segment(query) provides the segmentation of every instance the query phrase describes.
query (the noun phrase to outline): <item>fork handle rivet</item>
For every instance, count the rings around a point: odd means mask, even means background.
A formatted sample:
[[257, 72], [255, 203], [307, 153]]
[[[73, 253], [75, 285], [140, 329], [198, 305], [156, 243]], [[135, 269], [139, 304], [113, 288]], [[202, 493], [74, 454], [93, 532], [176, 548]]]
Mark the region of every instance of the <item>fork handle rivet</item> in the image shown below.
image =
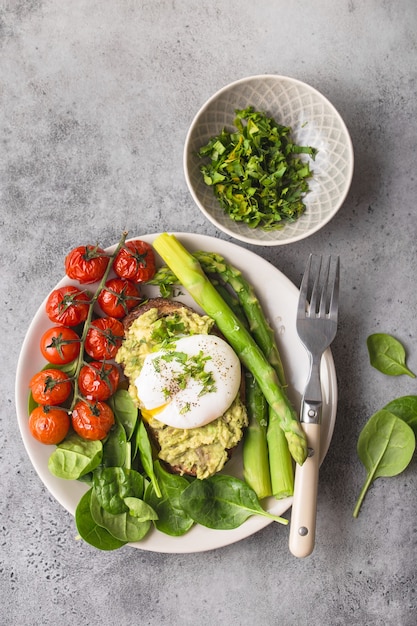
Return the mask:
[[309, 409], [308, 412], [308, 417], [313, 418], [317, 417], [317, 411], [313, 409]]
[[306, 536], [308, 533], [308, 529], [305, 527], [303, 526], [298, 529], [298, 534], [301, 536]]

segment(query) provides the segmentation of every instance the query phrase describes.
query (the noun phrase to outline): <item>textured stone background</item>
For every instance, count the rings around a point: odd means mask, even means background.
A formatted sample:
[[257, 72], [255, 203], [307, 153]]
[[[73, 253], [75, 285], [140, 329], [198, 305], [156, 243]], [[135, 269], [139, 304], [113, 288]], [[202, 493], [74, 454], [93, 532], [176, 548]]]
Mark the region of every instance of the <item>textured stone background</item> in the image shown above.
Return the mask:
[[[0, 110], [2, 147], [0, 154], [1, 285], [3, 294], [0, 417], [0, 587], [1, 623], [7, 625], [189, 625], [303, 625], [414, 626], [416, 622], [417, 470], [415, 459], [403, 474], [393, 479], [379, 479], [371, 489], [357, 521], [351, 514], [365, 474], [355, 452], [358, 433], [369, 416], [394, 397], [417, 393], [417, 382], [407, 377], [388, 379], [369, 367], [365, 338], [376, 330], [394, 334], [406, 345], [409, 367], [417, 372], [416, 200], [416, 52], [417, 12], [415, 0], [319, 1], [309, 3], [275, 0], [192, 1], [4, 0], [0, 8]], [[31, 465], [19, 435], [14, 406], [14, 377], [19, 352], [27, 327], [43, 299], [63, 275], [63, 256], [75, 245], [88, 242], [115, 243], [124, 227], [133, 235], [164, 230], [183, 230], [223, 237], [199, 214], [186, 188], [182, 170], [182, 148], [193, 115], [210, 95], [232, 80], [258, 73], [286, 74], [310, 83], [330, 99], [345, 119], [354, 143], [356, 166], [351, 191], [341, 211], [320, 233], [291, 246], [255, 249], [298, 284], [308, 252], [336, 252], [342, 256], [342, 303], [339, 333], [333, 347], [341, 395], [333, 443], [321, 470], [316, 551], [307, 560], [297, 561], [288, 552], [286, 531], [274, 524], [243, 542], [207, 553], [168, 555], [128, 549], [103, 554], [76, 540], [73, 518], [48, 494]]]

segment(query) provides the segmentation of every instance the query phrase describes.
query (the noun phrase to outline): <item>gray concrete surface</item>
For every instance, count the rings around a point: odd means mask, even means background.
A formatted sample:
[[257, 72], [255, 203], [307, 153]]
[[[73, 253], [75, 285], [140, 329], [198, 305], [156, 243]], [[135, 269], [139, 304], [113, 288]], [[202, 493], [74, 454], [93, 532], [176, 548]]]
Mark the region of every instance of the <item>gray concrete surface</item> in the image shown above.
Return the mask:
[[[387, 378], [369, 366], [365, 338], [374, 331], [392, 333], [406, 345], [409, 367], [417, 372], [416, 204], [416, 54], [417, 10], [414, 0], [286, 2], [275, 0], [191, 1], [5, 0], [0, 7], [1, 231], [2, 342], [0, 416], [1, 511], [0, 530], [0, 622], [5, 625], [195, 625], [325, 626], [412, 626], [416, 625], [417, 469], [415, 459], [400, 477], [376, 480], [356, 521], [351, 514], [365, 474], [355, 451], [358, 434], [369, 416], [394, 397], [417, 393], [417, 382], [409, 377]], [[308, 252], [339, 253], [343, 263], [340, 326], [333, 348], [340, 394], [335, 437], [321, 470], [316, 551], [307, 559], [297, 560], [288, 552], [286, 531], [275, 524], [236, 544], [206, 553], [180, 555], [152, 553], [128, 548], [105, 554], [74, 540], [74, 520], [47, 492], [30, 463], [19, 434], [14, 407], [15, 366], [28, 325], [46, 294], [63, 275], [63, 257], [72, 246], [89, 241], [111, 245], [126, 226], [132, 234], [168, 230], [183, 230], [223, 237], [199, 214], [187, 190], [182, 169], [182, 151], [186, 132], [196, 111], [211, 94], [232, 80], [258, 73], [286, 74], [310, 83], [330, 99], [345, 119], [354, 143], [356, 166], [351, 190], [342, 210], [323, 230], [307, 240], [287, 247], [255, 249], [298, 284]]]

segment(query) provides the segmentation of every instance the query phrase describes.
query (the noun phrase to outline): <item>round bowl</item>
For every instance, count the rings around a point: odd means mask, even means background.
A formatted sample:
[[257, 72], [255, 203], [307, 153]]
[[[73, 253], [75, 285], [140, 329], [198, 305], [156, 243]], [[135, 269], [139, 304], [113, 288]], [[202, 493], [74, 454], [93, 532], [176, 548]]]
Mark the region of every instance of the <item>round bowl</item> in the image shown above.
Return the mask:
[[[184, 151], [184, 171], [187, 184], [193, 199], [202, 212], [217, 228], [234, 238], [252, 244], [270, 246], [283, 245], [306, 238], [319, 230], [332, 219], [344, 202], [352, 180], [354, 159], [351, 139], [345, 123], [333, 105], [316, 89], [294, 78], [275, 75], [259, 75], [241, 79], [222, 88], [203, 105], [195, 117], [186, 136]], [[258, 227], [253, 229], [244, 223], [232, 220], [222, 208], [214, 195], [212, 188], [205, 184], [200, 169], [204, 161], [198, 154], [199, 149], [224, 129], [234, 130], [235, 109], [243, 109], [249, 106], [273, 118], [280, 124], [291, 127], [291, 136], [296, 144], [312, 146], [318, 150], [315, 160], [309, 159], [313, 176], [309, 181], [309, 191], [304, 197], [306, 211], [296, 222], [285, 224], [281, 230], [265, 231]]]

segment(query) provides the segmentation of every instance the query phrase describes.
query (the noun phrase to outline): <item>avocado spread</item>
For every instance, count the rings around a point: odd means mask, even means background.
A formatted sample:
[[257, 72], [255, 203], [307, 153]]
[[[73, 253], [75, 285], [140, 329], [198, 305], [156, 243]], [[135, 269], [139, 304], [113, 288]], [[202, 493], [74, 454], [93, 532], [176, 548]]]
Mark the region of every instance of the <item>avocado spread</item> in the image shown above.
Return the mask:
[[[228, 451], [234, 448], [240, 441], [248, 421], [246, 410], [238, 394], [227, 411], [215, 420], [201, 427], [186, 429], [180, 429], [165, 425], [153, 416], [145, 418], [159, 446], [158, 456], [181, 474], [191, 473], [202, 479], [210, 476], [221, 470], [229, 458]], [[133, 321], [117, 354], [116, 361], [123, 366], [125, 374], [129, 381], [129, 392], [138, 408], [142, 409], [135, 382], [141, 370], [147, 354], [159, 350], [180, 337], [193, 334], [209, 334], [214, 324], [213, 320], [207, 316], [202, 316], [186, 308], [181, 308], [167, 315], [159, 317], [157, 308], [153, 308], [142, 314]]]

